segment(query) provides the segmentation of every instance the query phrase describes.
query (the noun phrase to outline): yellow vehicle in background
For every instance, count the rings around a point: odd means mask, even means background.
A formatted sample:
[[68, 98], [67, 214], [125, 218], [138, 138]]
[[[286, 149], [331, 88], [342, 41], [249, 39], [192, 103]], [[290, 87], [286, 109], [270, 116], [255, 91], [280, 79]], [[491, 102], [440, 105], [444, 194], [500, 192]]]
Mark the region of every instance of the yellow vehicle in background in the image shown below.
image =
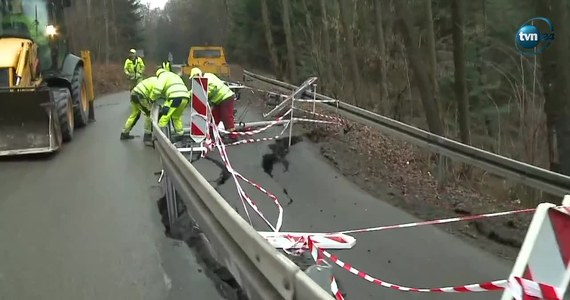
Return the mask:
[[230, 69], [228, 64], [227, 64], [223, 47], [217, 46], [195, 46], [190, 48], [187, 63], [182, 69], [182, 73], [188, 77], [191, 69], [195, 67], [199, 68], [204, 72], [212, 73], [225, 80], [229, 80], [230, 76]]

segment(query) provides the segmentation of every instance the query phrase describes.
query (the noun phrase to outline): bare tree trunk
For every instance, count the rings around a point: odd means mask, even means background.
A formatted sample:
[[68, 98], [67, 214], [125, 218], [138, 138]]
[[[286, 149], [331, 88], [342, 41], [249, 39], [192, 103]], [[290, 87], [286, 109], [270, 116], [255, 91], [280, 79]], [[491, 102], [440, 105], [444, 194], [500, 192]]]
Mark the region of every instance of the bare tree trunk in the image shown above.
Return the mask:
[[107, 1], [109, 0], [103, 0], [104, 17], [105, 29], [105, 60], [106, 64], [109, 64], [110, 60], [110, 51], [109, 30], [109, 21]]
[[452, 30], [454, 67], [455, 67], [454, 74], [455, 95], [458, 107], [458, 114], [460, 135], [460, 139], [463, 144], [471, 144], [469, 109], [469, 103], [465, 75], [464, 38], [464, 9], [465, 9], [463, 0], [452, 0], [451, 4], [452, 22], [453, 26]]
[[[93, 18], [92, 17], [92, 13], [91, 0], [86, 0], [85, 3], [86, 20], [87, 20], [86, 24], [86, 28], [88, 32], [92, 32], [93, 28], [92, 23]], [[83, 35], [80, 31], [79, 36], [83, 37], [80, 39], [83, 43], [78, 47], [82, 47], [88, 49], [92, 44], [91, 39], [91, 35]], [[78, 29], [73, 28], [76, 30]]]
[[230, 25], [232, 22], [232, 17], [230, 5], [228, 0], [223, 0], [223, 4], [225, 9], [226, 15], [228, 19]]
[[374, 0], [374, 5], [376, 21], [377, 37], [377, 44], [380, 56], [380, 65], [381, 97], [381, 102], [387, 101], [388, 97], [387, 67], [386, 44], [384, 34], [383, 22], [382, 11], [382, 0]]
[[322, 17], [323, 33], [324, 45], [323, 50], [324, 62], [325, 62], [324, 66], [325, 82], [329, 82], [329, 80], [332, 80], [332, 74], [330, 64], [333, 60], [331, 56], [331, 52], [330, 48], [331, 44], [330, 35], [330, 23], [328, 19], [326, 0], [320, 0], [320, 5]]
[[357, 105], [359, 104], [360, 80], [360, 76], [357, 58], [356, 55], [356, 49], [354, 43], [354, 29], [352, 25], [352, 20], [350, 20], [353, 13], [353, 8], [351, 5], [350, 0], [337, 0], [339, 3], [340, 15], [343, 26], [346, 36], [346, 44], [345, 44], [348, 49], [350, 68], [351, 66], [351, 74], [352, 76], [351, 81], [353, 82], [354, 90], [353, 94], [355, 103]]
[[86, 0], [86, 15], [88, 20], [91, 20], [91, 0]]
[[322, 61], [321, 56], [318, 55], [319, 51], [316, 41], [315, 36], [314, 28], [315, 28], [311, 19], [311, 13], [307, 4], [306, 0], [300, 0], [302, 7], [305, 12], [305, 21], [307, 29], [310, 39], [311, 46], [310, 48], [311, 58], [315, 60], [318, 69], [320, 74], [322, 71], [324, 66]]
[[431, 75], [430, 78], [432, 82], [436, 96], [436, 98], [439, 92], [437, 77], [437, 62], [435, 40], [435, 36], [433, 20], [432, 6], [431, 1], [419, 1], [423, 4], [424, 8], [426, 31], [426, 40], [428, 51], [427, 50], [430, 71]]
[[340, 4], [337, 0], [336, 2], [335, 9], [335, 44], [334, 42], [335, 56], [337, 62], [338, 62], [342, 61], [341, 40], [341, 15], [340, 11], [341, 9]]
[[[570, 97], [570, 53], [568, 52], [569, 42], [568, 34], [569, 34], [567, 11], [565, 0], [545, 0], [538, 3], [538, 14], [551, 16], [551, 20], [554, 24], [558, 24], [556, 30], [556, 39], [549, 49], [540, 55], [542, 67], [542, 78], [545, 100], [545, 112], [547, 116], [548, 127], [554, 127], [558, 156], [558, 165], [551, 161], [551, 168], [562, 174], [570, 175], [570, 157], [565, 154], [570, 153], [570, 105], [567, 104]], [[554, 153], [553, 148], [548, 151]]]
[[288, 64], [290, 80], [294, 83], [298, 83], [297, 80], [297, 73], [295, 51], [293, 39], [293, 36], [290, 23], [290, 0], [282, 0], [282, 10], [283, 8], [282, 15], [283, 23], [286, 39], [287, 52], [288, 60]]
[[273, 70], [278, 77], [282, 76], [281, 71], [279, 65], [279, 61], [277, 53], [277, 49], [274, 43], [272, 34], [271, 29], [271, 23], [269, 15], [269, 12], [267, 4], [267, 0], [261, 0], [261, 7], [262, 17], [264, 25], [265, 36], [268, 48], [270, 55]]
[[399, 17], [400, 28], [405, 44], [409, 61], [414, 73], [420, 94], [429, 130], [433, 133], [440, 135], [444, 134], [443, 126], [437, 101], [430, 76], [429, 68], [424, 64], [420, 49], [418, 47], [418, 35], [416, 30], [411, 26], [411, 15], [406, 1], [394, 1], [397, 16]]
[[[118, 25], [115, 7], [115, 1], [117, 0], [110, 0], [111, 4], [111, 12], [113, 28], [114, 45], [119, 45], [118, 32], [118, 28], [117, 23]], [[116, 58], [116, 51], [113, 51], [113, 58]]]

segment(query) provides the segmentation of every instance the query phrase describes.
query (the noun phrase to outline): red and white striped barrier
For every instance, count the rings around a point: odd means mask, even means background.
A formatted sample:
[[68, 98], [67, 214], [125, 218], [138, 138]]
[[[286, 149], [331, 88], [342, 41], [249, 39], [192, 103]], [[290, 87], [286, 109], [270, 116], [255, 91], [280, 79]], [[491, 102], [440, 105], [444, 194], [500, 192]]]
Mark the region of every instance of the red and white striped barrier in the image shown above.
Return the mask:
[[538, 299], [558, 300], [562, 300], [563, 294], [560, 289], [547, 284], [541, 283], [518, 277], [514, 277], [510, 280], [499, 280], [480, 283], [449, 287], [431, 288], [422, 288], [408, 287], [387, 282], [372, 276], [355, 268], [351, 265], [344, 262], [334, 255], [325, 250], [321, 249], [312, 241], [311, 237], [308, 237], [308, 245], [312, 256], [316, 263], [321, 259], [321, 255], [325, 257], [336, 265], [358, 277], [379, 286], [404, 292], [427, 293], [458, 293], [481, 292], [498, 291], [508, 289], [515, 289], [522, 286], [521, 290], [526, 296], [542, 297]]
[[[565, 207], [561, 208], [549, 203], [544, 203], [539, 205], [529, 227], [528, 231], [512, 271], [511, 277], [520, 277], [527, 280], [540, 282], [551, 285], [558, 288], [560, 293], [564, 294], [570, 282], [570, 214], [567, 207], [570, 206], [570, 196], [566, 195], [562, 204]], [[543, 299], [535, 297], [521, 296], [525, 291], [525, 287], [521, 287], [509, 290], [506, 290], [500, 300], [526, 300]], [[546, 295], [550, 290], [542, 290]]]
[[280, 249], [308, 249], [308, 237], [310, 236], [313, 242], [318, 245], [319, 248], [326, 249], [350, 249], [354, 247], [356, 240], [354, 237], [344, 234], [307, 233], [293, 232], [265, 232], [259, 231], [258, 233], [262, 236], [274, 247]]
[[207, 78], [199, 77], [194, 77], [192, 80], [192, 98], [191, 109], [191, 137], [195, 143], [202, 143], [206, 138], [208, 130], [208, 82]]

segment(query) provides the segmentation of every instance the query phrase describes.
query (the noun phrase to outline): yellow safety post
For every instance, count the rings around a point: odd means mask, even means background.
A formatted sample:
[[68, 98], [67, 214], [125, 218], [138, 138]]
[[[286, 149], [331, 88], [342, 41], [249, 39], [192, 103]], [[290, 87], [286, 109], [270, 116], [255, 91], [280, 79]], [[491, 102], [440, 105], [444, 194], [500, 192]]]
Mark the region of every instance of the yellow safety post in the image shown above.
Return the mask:
[[85, 76], [87, 88], [87, 92], [89, 101], [89, 121], [95, 121], [94, 106], [93, 102], [95, 98], [93, 82], [92, 71], [91, 58], [89, 50], [82, 50], [81, 53], [82, 60], [83, 60]]

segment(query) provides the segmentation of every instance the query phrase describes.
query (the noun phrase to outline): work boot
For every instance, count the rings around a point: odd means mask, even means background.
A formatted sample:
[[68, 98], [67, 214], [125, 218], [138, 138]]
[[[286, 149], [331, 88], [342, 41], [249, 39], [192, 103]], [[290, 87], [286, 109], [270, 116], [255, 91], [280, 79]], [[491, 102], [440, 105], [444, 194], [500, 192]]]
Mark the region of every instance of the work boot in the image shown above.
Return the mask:
[[145, 133], [143, 137], [143, 143], [148, 146], [153, 146], [153, 142], [152, 135], [151, 133]]
[[123, 140], [134, 139], [134, 136], [133, 136], [128, 133], [122, 132], [120, 138], [120, 140]]

